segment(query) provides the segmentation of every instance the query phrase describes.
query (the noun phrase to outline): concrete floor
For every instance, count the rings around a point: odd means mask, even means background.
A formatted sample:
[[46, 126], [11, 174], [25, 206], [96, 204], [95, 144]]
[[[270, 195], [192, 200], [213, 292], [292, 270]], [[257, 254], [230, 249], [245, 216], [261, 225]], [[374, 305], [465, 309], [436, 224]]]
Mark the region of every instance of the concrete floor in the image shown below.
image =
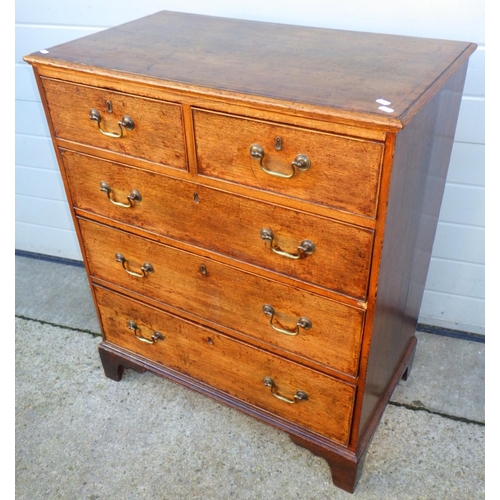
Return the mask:
[[97, 352], [99, 329], [84, 268], [25, 257], [16, 257], [16, 500], [59, 499], [115, 500], [132, 499], [158, 500], [295, 499], [303, 500], [344, 499], [481, 499], [485, 497], [485, 439], [484, 344], [417, 332], [419, 342], [411, 378], [397, 387], [369, 449], [361, 479], [354, 496], [332, 486], [327, 462], [292, 443], [287, 435], [236, 411], [171, 382], [148, 373], [141, 375], [127, 369], [121, 382], [114, 382], [104, 376]]

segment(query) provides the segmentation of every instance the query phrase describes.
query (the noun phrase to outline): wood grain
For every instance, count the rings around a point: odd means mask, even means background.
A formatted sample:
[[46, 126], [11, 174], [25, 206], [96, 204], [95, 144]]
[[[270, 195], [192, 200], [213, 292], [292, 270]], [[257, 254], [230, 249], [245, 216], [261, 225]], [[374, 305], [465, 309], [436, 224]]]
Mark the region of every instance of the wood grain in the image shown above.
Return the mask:
[[[412, 122], [397, 136], [393, 163], [379, 278], [377, 285], [377, 296], [372, 329], [365, 333], [371, 340], [366, 376], [366, 388], [360, 421], [360, 437], [373, 419], [381, 417], [381, 410], [390, 396], [387, 391], [409, 346], [413, 342], [434, 238], [450, 155], [466, 70], [464, 64]], [[420, 146], [426, 144], [426, 149]]]
[[[120, 26], [99, 32], [90, 37], [51, 48], [47, 55], [35, 54], [34, 61], [83, 69], [89, 66], [128, 75], [133, 80], [133, 75], [255, 96], [260, 96], [356, 113], [365, 119], [368, 114], [387, 122], [402, 115], [425, 93], [456, 59], [465, 59], [475, 48], [474, 44], [461, 42], [335, 30], [231, 19], [163, 11]], [[389, 100], [396, 112], [389, 114], [378, 109], [377, 98]]]
[[[477, 46], [472, 43], [348, 32], [161, 12], [24, 58], [33, 66], [52, 135], [104, 335], [99, 351], [108, 377], [120, 380], [124, 366], [168, 377], [289, 433], [293, 440], [329, 461], [334, 483], [347, 491], [354, 491], [368, 447], [398, 379], [408, 377], [416, 347], [415, 328], [428, 266], [466, 71], [467, 59]], [[310, 156], [312, 167], [288, 180], [270, 178], [248, 154], [251, 143], [263, 145], [267, 167], [281, 171], [298, 153]], [[125, 113], [136, 121], [136, 128], [119, 139], [104, 137], [88, 116], [92, 106], [102, 114], [105, 130], [114, 130]], [[276, 254], [261, 236], [263, 227], [274, 231], [274, 247], [293, 254], [304, 239], [316, 244], [315, 252], [295, 261]], [[263, 303], [275, 307], [273, 325], [292, 330], [299, 317], [307, 316], [313, 327], [291, 337], [275, 331], [262, 310]], [[263, 382], [265, 376], [273, 377], [279, 393], [291, 399], [298, 389], [306, 392], [309, 399], [292, 404], [277, 399]], [[129, 208], [117, 207], [100, 188], [101, 180], [109, 183], [113, 199], [124, 202], [134, 188], [143, 197]], [[115, 258], [116, 251], [126, 255], [128, 268], [137, 271], [147, 261], [155, 268], [145, 277], [130, 276]], [[127, 327], [127, 320], [137, 321], [142, 341]], [[143, 341], [160, 330], [164, 338], [150, 345]], [[278, 135], [283, 141], [281, 151], [274, 148]], [[113, 113], [106, 110], [106, 100], [113, 102]], [[380, 108], [379, 98], [389, 101], [386, 108]]]
[[[218, 388], [236, 397], [328, 437], [338, 443], [345, 445], [348, 441], [355, 388], [351, 386], [294, 363], [241, 343], [213, 330], [204, 328], [101, 288], [95, 288], [100, 314], [104, 329], [104, 337], [106, 341], [115, 343], [133, 352]], [[306, 392], [308, 399], [292, 405], [278, 400], [263, 383], [263, 379], [268, 376], [272, 378], [283, 395], [291, 398], [299, 390]], [[136, 339], [134, 333], [127, 325], [129, 320], [133, 320], [141, 328], [140, 336], [151, 337], [155, 331], [160, 331], [165, 338], [151, 346]]]
[[[366, 294], [373, 236], [373, 231], [261, 202], [160, 175], [64, 150], [62, 154], [66, 174], [70, 180], [73, 201], [78, 208], [119, 220], [138, 227], [215, 252], [304, 281], [315, 284], [352, 297], [363, 299]], [[304, 240], [310, 240], [318, 247], [314, 253], [298, 260], [294, 260], [272, 253], [269, 243], [261, 239], [260, 232], [264, 228], [271, 228], [275, 235], [274, 244], [291, 253], [297, 253], [297, 247]], [[129, 210], [114, 206], [99, 188], [101, 180], [108, 182], [118, 200], [125, 200], [131, 189], [137, 189], [142, 195], [142, 201]]]
[[[374, 218], [376, 214], [379, 176], [384, 145], [379, 143], [269, 123], [195, 109], [193, 110], [198, 168], [198, 174], [230, 181], [263, 190], [275, 192], [291, 197]], [[291, 163], [300, 154], [307, 155], [311, 162], [311, 168], [305, 172], [295, 169], [295, 174], [291, 179], [276, 178], [263, 171], [258, 162], [250, 156], [249, 149], [255, 143], [264, 148], [263, 165], [269, 170], [287, 175], [292, 172]], [[280, 151], [276, 150], [276, 140], [279, 136], [281, 140]]]
[[[55, 137], [82, 143], [155, 162], [167, 166], [182, 169], [187, 169], [186, 147], [180, 105], [156, 100], [141, 98], [108, 90], [73, 84], [43, 78], [42, 83], [54, 131]], [[118, 124], [124, 116], [130, 116], [134, 122], [134, 129], [130, 131], [126, 130], [121, 138], [110, 138], [100, 132], [96, 123], [89, 118], [90, 109], [96, 109], [102, 117], [102, 129], [118, 134], [120, 130]], [[112, 103], [112, 114], [107, 111], [106, 100]]]
[[[91, 275], [148, 297], [153, 297], [183, 311], [197, 315], [203, 321], [208, 321], [234, 329], [261, 340], [351, 375], [356, 375], [358, 363], [364, 312], [310, 293], [247, 273], [211, 260], [143, 239], [81, 218], [79, 224], [83, 237]], [[287, 330], [295, 331], [297, 322], [302, 316], [310, 318], [313, 326], [310, 330], [299, 329], [299, 335], [291, 336], [277, 332], [269, 325], [270, 317], [263, 314], [262, 306], [269, 303], [276, 309], [276, 316], [272, 324]], [[123, 253], [132, 269], [138, 272], [145, 261], [151, 263], [155, 271], [142, 278], [129, 275], [115, 259], [116, 252]]]

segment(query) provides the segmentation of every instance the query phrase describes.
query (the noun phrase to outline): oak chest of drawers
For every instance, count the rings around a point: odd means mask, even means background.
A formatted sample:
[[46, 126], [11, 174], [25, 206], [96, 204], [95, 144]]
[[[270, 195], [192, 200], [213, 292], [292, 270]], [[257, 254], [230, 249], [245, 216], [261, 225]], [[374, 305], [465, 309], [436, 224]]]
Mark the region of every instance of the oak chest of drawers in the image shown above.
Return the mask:
[[106, 376], [120, 381], [124, 368], [154, 371], [288, 432], [293, 440], [329, 461], [335, 485], [353, 492], [369, 442], [398, 379], [408, 376], [416, 345], [414, 333], [428, 267], [468, 61], [475, 44], [289, 26], [166, 12], [160, 13], [25, 57], [33, 66], [54, 143], [103, 334], [99, 350]]

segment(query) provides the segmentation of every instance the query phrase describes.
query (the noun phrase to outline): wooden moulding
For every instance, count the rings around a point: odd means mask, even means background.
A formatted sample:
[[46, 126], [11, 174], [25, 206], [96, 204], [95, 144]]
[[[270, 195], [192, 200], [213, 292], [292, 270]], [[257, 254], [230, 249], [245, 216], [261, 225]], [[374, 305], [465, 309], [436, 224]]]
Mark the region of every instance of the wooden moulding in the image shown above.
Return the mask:
[[113, 344], [105, 341], [98, 346], [99, 352], [104, 371], [107, 377], [115, 381], [120, 381], [125, 368], [132, 369], [139, 373], [148, 371], [173, 381], [263, 422], [289, 434], [292, 440], [297, 444], [326, 459], [331, 467], [333, 483], [347, 491], [354, 491], [356, 476], [359, 460], [352, 452], [330, 440], [305, 428], [246, 402], [238, 399], [220, 390], [184, 374], [153, 362], [141, 356], [123, 350]]
[[[396, 384], [410, 373], [416, 346], [415, 329], [433, 243], [468, 60], [476, 44], [306, 28], [163, 12], [25, 57], [33, 66], [89, 278], [104, 338], [98, 349], [106, 376], [119, 382], [125, 368], [157, 373], [288, 433], [295, 443], [328, 460], [334, 484], [352, 493], [361, 473], [367, 450]], [[259, 339], [239, 324], [199, 311], [216, 309], [205, 289], [190, 293], [188, 285], [166, 290], [152, 279], [144, 286], [133, 286], [107, 272], [110, 233], [144, 260], [140, 247], [161, 260], [178, 258], [179, 276], [195, 262], [220, 271], [218, 286], [227, 286], [238, 270], [253, 287], [256, 279], [272, 281], [275, 293], [296, 305], [286, 292], [288, 286], [316, 296], [314, 310], [322, 300], [334, 300], [357, 337], [337, 351], [338, 360], [315, 359], [322, 344], [313, 346], [308, 361]], [[289, 191], [267, 179], [256, 162], [244, 150], [262, 134], [271, 137], [263, 146], [277, 156], [276, 135], [286, 135], [303, 149], [311, 142], [326, 168]], [[178, 357], [169, 358], [164, 344], [152, 352], [122, 329], [128, 310], [143, 311], [145, 319], [167, 317], [185, 334], [171, 340]], [[262, 397], [262, 378], [252, 380], [253, 372], [267, 364], [291, 384], [299, 380], [307, 390], [315, 388], [316, 400], [310, 398], [312, 417], [299, 402], [289, 411]], [[111, 95], [118, 118], [129, 113], [139, 117], [136, 132], [144, 136], [126, 136], [121, 143], [109, 143], [88, 117], [87, 100], [112, 122], [107, 99]], [[299, 272], [290, 262], [279, 261], [259, 233], [263, 227], [273, 228], [273, 221], [279, 228], [280, 247], [296, 250], [301, 239], [313, 240], [318, 248], [313, 260], [306, 257]], [[121, 199], [144, 179], [153, 187], [135, 212], [117, 214], [98, 186], [105, 171]], [[172, 144], [157, 133], [164, 116], [173, 134]], [[331, 140], [341, 152], [342, 173], [331, 159]], [[376, 103], [381, 97], [391, 99], [388, 115]], [[266, 51], [256, 50], [255, 35], [266, 41]], [[204, 278], [197, 275], [184, 278], [194, 287]], [[342, 193], [329, 193], [333, 184], [343, 189]], [[209, 358], [208, 367], [192, 360]], [[224, 166], [238, 164], [231, 173]], [[241, 135], [244, 145], [234, 146]], [[193, 297], [202, 304], [189, 305]], [[167, 321], [165, 339], [171, 334]], [[383, 88], [385, 96], [373, 93]]]
[[[65, 71], [66, 75], [70, 73], [88, 74], [135, 82], [143, 86], [162, 86], [194, 96], [203, 95], [219, 100], [239, 101], [248, 107], [269, 107], [296, 114], [313, 112], [346, 123], [365, 123], [372, 127], [395, 131], [403, 127], [439, 89], [443, 83], [477, 47], [471, 43], [374, 34], [256, 22], [163, 11], [48, 50], [45, 54], [35, 53], [24, 58], [27, 62]], [[387, 115], [377, 109], [372, 89], [384, 89], [397, 111], [393, 115]], [[394, 66], [403, 68], [394, 79], [387, 76], [394, 72]], [[265, 51], [255, 42], [258, 38], [266, 41]], [[130, 39], [136, 42], [132, 48]]]
[[[370, 432], [365, 435], [370, 437], [362, 442], [356, 453], [337, 445], [331, 441], [302, 427], [297, 426], [268, 412], [233, 397], [213, 387], [203, 383], [188, 376], [133, 354], [107, 342], [103, 342], [98, 347], [104, 371], [107, 377], [120, 382], [125, 368], [132, 369], [139, 373], [143, 373], [147, 370], [157, 375], [162, 376], [235, 409], [289, 434], [292, 441], [296, 444], [307, 449], [316, 455], [326, 460], [330, 468], [333, 483], [338, 487], [348, 492], [353, 493], [361, 476], [368, 447], [380, 420], [374, 420]], [[410, 373], [416, 348], [416, 340], [411, 342], [404, 360], [392, 381], [388, 393], [388, 398], [401, 378], [407, 379]]]

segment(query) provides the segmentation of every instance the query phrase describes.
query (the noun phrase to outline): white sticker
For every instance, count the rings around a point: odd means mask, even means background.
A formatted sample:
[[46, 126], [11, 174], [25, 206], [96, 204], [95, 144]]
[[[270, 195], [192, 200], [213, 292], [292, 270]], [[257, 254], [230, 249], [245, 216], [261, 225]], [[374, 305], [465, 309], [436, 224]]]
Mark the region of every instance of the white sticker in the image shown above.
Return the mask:
[[48, 54], [50, 52], [47, 50], [43, 49], [39, 51], [41, 52], [40, 53], [44, 54]]
[[380, 109], [378, 110], [384, 111], [388, 113], [390, 113], [394, 112], [394, 109], [384, 106], [381, 106], [377, 108]]
[[391, 104], [391, 102], [381, 98], [380, 98], [375, 101], [376, 102], [384, 106], [387, 106]]

